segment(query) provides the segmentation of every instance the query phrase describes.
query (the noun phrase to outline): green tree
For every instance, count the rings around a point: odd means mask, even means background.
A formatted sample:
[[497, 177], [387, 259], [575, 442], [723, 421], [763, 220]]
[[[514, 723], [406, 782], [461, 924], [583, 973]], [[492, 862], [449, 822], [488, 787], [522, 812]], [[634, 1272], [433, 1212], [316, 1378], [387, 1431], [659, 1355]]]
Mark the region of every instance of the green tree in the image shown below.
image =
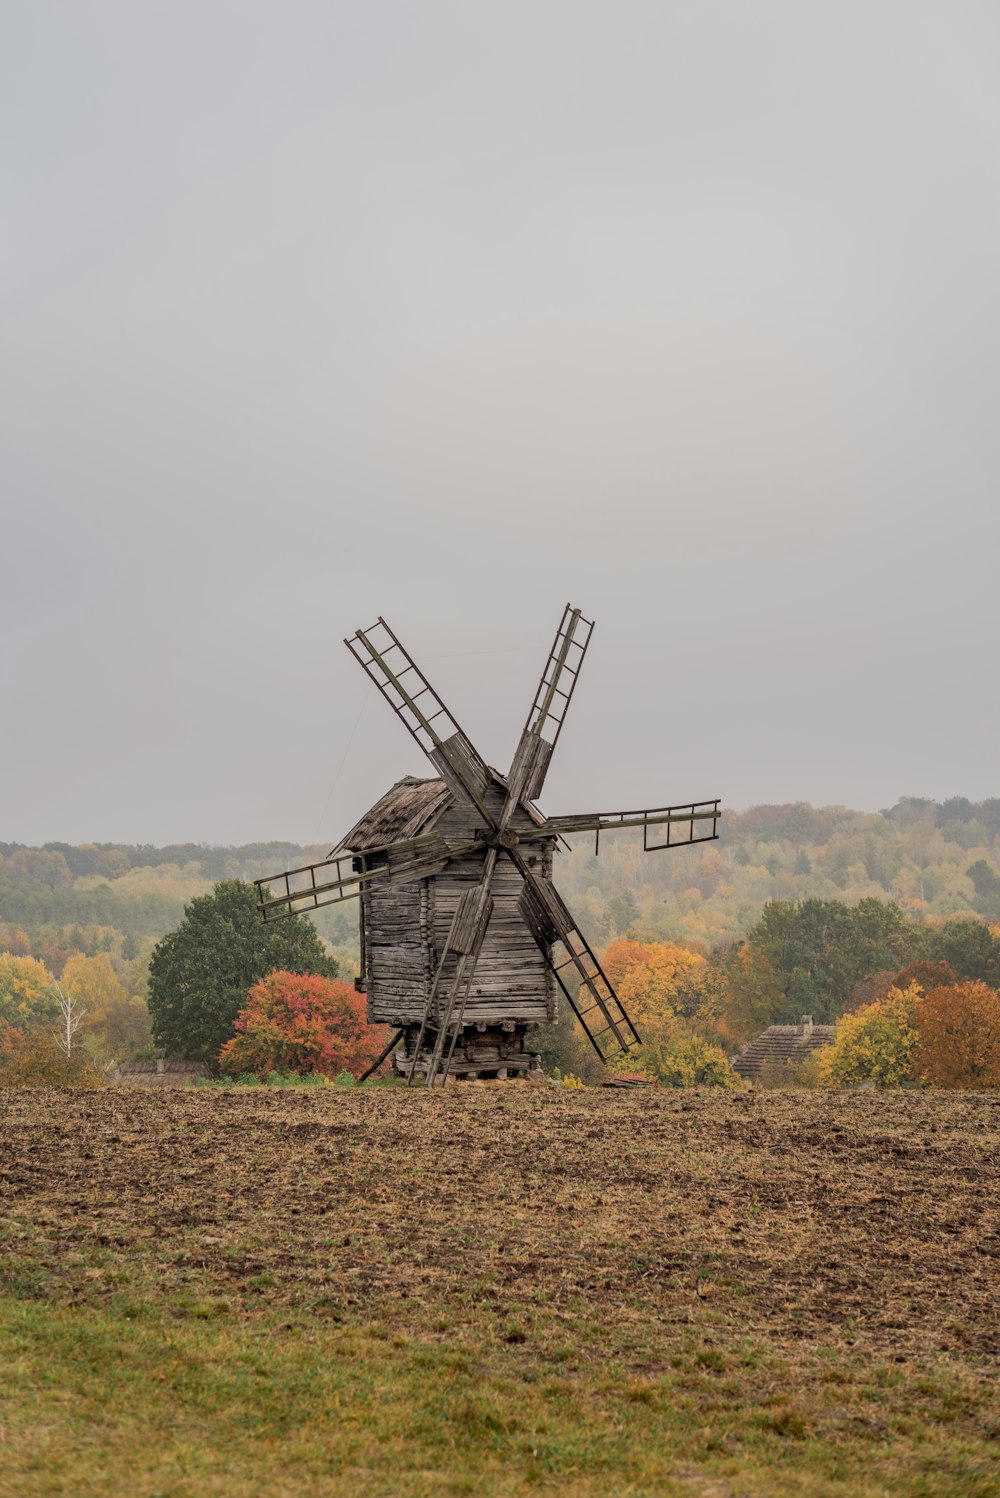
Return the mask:
[[[900, 963], [915, 954], [918, 933], [893, 903], [866, 897], [853, 906], [837, 901], [808, 899], [801, 902], [773, 901], [766, 903], [763, 912], [749, 932], [744, 953], [728, 962], [728, 975], [738, 1014], [742, 1009], [768, 1019], [766, 1023], [795, 1022], [802, 1013], [810, 1013], [817, 1022], [827, 1023], [845, 1010], [855, 985], [868, 974], [881, 970], [898, 970]], [[762, 992], [762, 975], [768, 976], [770, 992]]]
[[158, 942], [150, 959], [149, 1006], [155, 1041], [177, 1056], [200, 1060], [214, 1066], [221, 1047], [232, 1037], [234, 1021], [247, 1002], [248, 989], [274, 970], [336, 978], [337, 962], [326, 955], [314, 927], [298, 915], [267, 926], [261, 922], [252, 886], [237, 879], [217, 883], [212, 893], [189, 902], [181, 925]]
[[976, 892], [975, 908], [990, 920], [1000, 920], [1000, 877], [985, 860], [979, 859], [967, 869], [967, 875], [972, 882]]
[[560, 998], [557, 1022], [553, 1025], [542, 1025], [529, 1032], [528, 1048], [539, 1054], [543, 1070], [549, 1074], [558, 1069], [562, 1073], [580, 1077], [586, 1082], [598, 1082], [604, 1074], [604, 1064], [583, 1032], [568, 1003]]
[[920, 955], [937, 962], [946, 961], [958, 978], [978, 981], [1000, 989], [1000, 939], [994, 937], [986, 923], [970, 919], [945, 921], [942, 926], [928, 929], [923, 937]]
[[619, 936], [624, 935], [636, 921], [639, 913], [637, 904], [631, 890], [625, 889], [615, 895], [609, 900], [607, 909], [608, 921], [613, 932]]

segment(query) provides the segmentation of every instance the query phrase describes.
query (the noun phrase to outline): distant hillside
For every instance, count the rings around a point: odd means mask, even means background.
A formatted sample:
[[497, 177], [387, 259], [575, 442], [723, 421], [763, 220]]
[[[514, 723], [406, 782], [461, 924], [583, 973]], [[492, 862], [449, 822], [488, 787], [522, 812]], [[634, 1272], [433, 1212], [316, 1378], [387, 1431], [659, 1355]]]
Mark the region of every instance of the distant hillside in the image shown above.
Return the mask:
[[[589, 938], [598, 945], [632, 927], [664, 939], [683, 938], [713, 946], [742, 938], [768, 900], [816, 897], [854, 902], [868, 895], [892, 901], [914, 918], [971, 915], [1000, 923], [1000, 797], [975, 804], [960, 796], [942, 803], [906, 797], [879, 815], [837, 807], [814, 808], [805, 803], [758, 807], [724, 816], [720, 840], [697, 848], [643, 855], [641, 841], [623, 834], [602, 837], [598, 858], [582, 836], [556, 859], [556, 880]], [[159, 848], [145, 845], [49, 843], [38, 849], [0, 842], [0, 947], [41, 957], [57, 975], [71, 953], [107, 951], [124, 960], [136, 960], [180, 921], [185, 903], [223, 878], [253, 878], [323, 857], [329, 849], [278, 842], [226, 848], [187, 844]], [[319, 932], [348, 967], [355, 952], [357, 916], [353, 903], [316, 913]]]
[[1000, 923], [1000, 797], [975, 804], [960, 796], [941, 803], [906, 797], [881, 813], [867, 814], [840, 807], [815, 808], [806, 803], [757, 807], [724, 816], [719, 839], [699, 849], [643, 854], [640, 839], [602, 839], [597, 859], [583, 837], [574, 840], [574, 851], [557, 859], [557, 881], [578, 919], [595, 941], [606, 940], [635, 924], [662, 938], [684, 938], [712, 945], [742, 938], [768, 900], [835, 899], [852, 903], [864, 897], [890, 899], [913, 918], [973, 915]]

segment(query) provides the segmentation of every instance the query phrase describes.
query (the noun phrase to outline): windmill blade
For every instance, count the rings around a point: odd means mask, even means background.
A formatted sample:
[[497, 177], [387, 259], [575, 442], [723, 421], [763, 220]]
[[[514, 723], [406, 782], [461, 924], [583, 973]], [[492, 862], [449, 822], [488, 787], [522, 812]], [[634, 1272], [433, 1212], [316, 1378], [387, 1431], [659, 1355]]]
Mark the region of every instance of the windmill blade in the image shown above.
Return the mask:
[[[558, 835], [591, 830], [595, 831], [595, 853], [601, 832], [634, 827], [643, 827], [643, 851], [654, 851], [717, 839], [721, 813], [719, 799], [650, 809], [607, 813], [591, 813], [548, 817], [538, 832]], [[648, 827], [666, 826], [666, 840], [655, 843], [649, 841]]]
[[[639, 1034], [591, 948], [550, 880], [535, 875], [516, 851], [509, 852], [526, 883], [519, 900], [521, 912], [545, 959], [598, 1055], [605, 1062], [617, 1051], [624, 1053], [641, 1042]], [[573, 967], [583, 984], [582, 1004], [573, 999], [564, 976]], [[567, 955], [557, 963], [550, 954], [550, 947], [559, 942]]]
[[377, 623], [368, 630], [359, 630], [344, 642], [458, 799], [471, 802], [482, 815], [486, 828], [495, 829], [495, 818], [486, 807], [485, 792], [492, 779], [488, 768], [462, 729], [383, 618], [379, 616]]
[[565, 719], [594, 625], [577, 609], [567, 603], [515, 754], [508, 779], [510, 813], [520, 800], [534, 801], [541, 792], [550, 761]]
[[[421, 1045], [432, 1017], [436, 1025], [435, 1045], [425, 1078], [427, 1086], [432, 1086], [440, 1064], [448, 1031], [455, 1024], [448, 1063], [451, 1058], [464, 1015], [465, 1005], [493, 908], [491, 887], [498, 856], [497, 849], [488, 850], [479, 884], [464, 893], [459, 900], [435, 973], [414, 1047], [406, 1084], [412, 1085]], [[439, 1007], [439, 994], [443, 987], [446, 969], [452, 958], [456, 961], [444, 1006]], [[461, 1003], [457, 1020], [454, 1019], [455, 1005], [461, 993]]]
[[366, 889], [383, 887], [440, 873], [449, 861], [475, 851], [482, 846], [478, 841], [451, 843], [439, 836], [432, 835], [368, 851], [366, 858], [384, 856], [385, 861], [359, 872], [353, 866], [354, 858], [344, 855], [255, 880], [258, 908], [265, 925], [295, 914], [356, 898]]

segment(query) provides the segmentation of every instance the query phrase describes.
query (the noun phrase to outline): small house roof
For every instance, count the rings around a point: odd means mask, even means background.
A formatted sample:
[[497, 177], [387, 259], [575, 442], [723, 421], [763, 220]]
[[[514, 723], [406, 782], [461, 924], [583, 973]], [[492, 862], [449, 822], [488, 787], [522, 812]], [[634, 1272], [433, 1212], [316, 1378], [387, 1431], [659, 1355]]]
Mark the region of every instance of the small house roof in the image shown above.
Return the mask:
[[121, 1063], [110, 1079], [114, 1084], [156, 1088], [182, 1086], [210, 1076], [209, 1068], [201, 1061], [162, 1059]]
[[812, 1050], [832, 1043], [835, 1036], [835, 1025], [814, 1025], [808, 1016], [803, 1016], [802, 1023], [795, 1025], [772, 1025], [747, 1045], [732, 1061], [733, 1068], [740, 1076], [751, 1080], [759, 1076], [766, 1065], [800, 1060]]

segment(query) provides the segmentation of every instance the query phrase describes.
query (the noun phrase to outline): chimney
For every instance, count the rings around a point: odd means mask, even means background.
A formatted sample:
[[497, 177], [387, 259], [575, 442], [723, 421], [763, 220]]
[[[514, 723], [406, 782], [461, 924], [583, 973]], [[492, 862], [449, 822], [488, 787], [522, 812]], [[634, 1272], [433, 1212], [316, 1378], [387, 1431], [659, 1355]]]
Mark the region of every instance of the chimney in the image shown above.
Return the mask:
[[811, 1035], [813, 1027], [812, 1015], [802, 1015], [800, 1030], [803, 1036], [807, 1036]]

